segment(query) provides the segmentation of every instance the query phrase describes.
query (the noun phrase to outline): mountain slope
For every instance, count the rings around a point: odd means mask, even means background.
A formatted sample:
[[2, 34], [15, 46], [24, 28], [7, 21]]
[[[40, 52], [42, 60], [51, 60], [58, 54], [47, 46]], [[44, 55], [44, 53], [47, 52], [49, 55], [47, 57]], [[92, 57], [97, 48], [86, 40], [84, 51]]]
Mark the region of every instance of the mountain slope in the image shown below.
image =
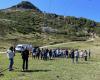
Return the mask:
[[7, 11], [18, 10], [30, 10], [30, 9], [34, 11], [35, 12], [43, 12], [31, 3], [27, 1], [23, 1], [18, 4], [6, 9], [1, 10], [3, 11]]
[[[27, 34], [25, 35], [34, 34], [30, 37], [34, 37], [34, 38], [31, 39], [37, 39], [37, 36], [40, 40], [44, 40], [43, 44], [45, 44], [46, 41], [49, 42], [55, 41], [55, 43], [58, 42], [63, 42], [67, 39], [72, 40], [84, 40], [89, 39], [87, 38], [91, 36], [90, 32], [95, 33], [99, 35], [100, 33], [100, 23], [95, 22], [95, 21], [84, 18], [77, 18], [73, 16], [67, 16], [65, 17], [61, 15], [46, 13], [44, 13], [32, 4], [29, 2], [25, 1], [6, 9], [2, 10], [0, 10], [0, 28], [1, 28], [0, 32], [0, 36], [4, 36], [3, 37], [9, 34], [12, 35], [17, 33], [21, 35], [22, 34]], [[18, 34], [16, 37], [17, 40], [18, 36]], [[58, 39], [61, 38], [60, 40]], [[35, 34], [35, 37], [34, 36]]]

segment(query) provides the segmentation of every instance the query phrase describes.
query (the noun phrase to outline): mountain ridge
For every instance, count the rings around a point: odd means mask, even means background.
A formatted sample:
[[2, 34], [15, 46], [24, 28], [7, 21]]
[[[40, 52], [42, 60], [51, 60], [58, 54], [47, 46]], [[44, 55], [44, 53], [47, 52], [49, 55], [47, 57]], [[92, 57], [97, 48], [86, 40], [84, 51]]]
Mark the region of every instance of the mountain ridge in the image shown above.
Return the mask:
[[[47, 40], [47, 41], [49, 40], [53, 40], [60, 41], [58, 40], [59, 36], [61, 36], [62, 41], [59, 42], [62, 42], [66, 40], [66, 39], [73, 40], [79, 39], [80, 40], [85, 40], [89, 37], [91, 37], [91, 32], [94, 32], [99, 35], [100, 33], [100, 24], [92, 20], [84, 18], [79, 18], [72, 16], [66, 16], [48, 13], [44, 13], [40, 10], [36, 10], [38, 9], [37, 7], [32, 9], [32, 8], [28, 7], [30, 6], [28, 5], [27, 9], [26, 6], [27, 5], [23, 6], [22, 1], [21, 3], [17, 4], [18, 9], [17, 7], [16, 9], [16, 5], [9, 8], [5, 9], [5, 11], [0, 10], [0, 29], [1, 27], [0, 35], [4, 36], [8, 34], [9, 34], [13, 35], [14, 31], [16, 34], [16, 32], [20, 34], [31, 34], [36, 35], [40, 36], [40, 40], [41, 40], [43, 35], [47, 36]], [[35, 37], [31, 39], [37, 39], [37, 37], [35, 36]], [[10, 11], [8, 10], [6, 9], [10, 9]], [[18, 6], [19, 4], [21, 5], [19, 6]], [[32, 3], [31, 5], [33, 5]], [[24, 7], [24, 11], [23, 9]], [[48, 36], [46, 35], [50, 35]], [[44, 39], [45, 41], [45, 38]]]
[[19, 3], [18, 4], [5, 9], [1, 9], [2, 11], [6, 11], [17, 10], [33, 10], [37, 12], [41, 12], [42, 14], [42, 11], [30, 2], [28, 1], [23, 1]]

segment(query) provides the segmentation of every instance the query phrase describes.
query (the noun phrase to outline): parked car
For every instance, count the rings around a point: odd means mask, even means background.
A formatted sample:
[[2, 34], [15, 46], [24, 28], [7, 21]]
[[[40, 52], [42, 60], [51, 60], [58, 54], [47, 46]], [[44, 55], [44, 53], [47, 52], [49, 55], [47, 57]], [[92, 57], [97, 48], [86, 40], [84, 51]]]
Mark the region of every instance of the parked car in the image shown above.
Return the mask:
[[27, 48], [31, 53], [33, 48], [32, 45], [28, 44], [18, 44], [15, 48], [15, 50], [19, 52], [23, 51], [23, 47], [24, 49]]

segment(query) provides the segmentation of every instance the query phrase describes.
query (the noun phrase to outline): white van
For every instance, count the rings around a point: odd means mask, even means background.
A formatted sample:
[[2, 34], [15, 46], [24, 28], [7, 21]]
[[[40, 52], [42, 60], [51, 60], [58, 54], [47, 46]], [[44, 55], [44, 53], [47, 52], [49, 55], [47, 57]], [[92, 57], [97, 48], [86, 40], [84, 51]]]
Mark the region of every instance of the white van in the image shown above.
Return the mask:
[[25, 49], [26, 48], [30, 51], [32, 51], [33, 48], [32, 45], [28, 44], [18, 44], [15, 49], [15, 50], [19, 52], [23, 51], [23, 47]]

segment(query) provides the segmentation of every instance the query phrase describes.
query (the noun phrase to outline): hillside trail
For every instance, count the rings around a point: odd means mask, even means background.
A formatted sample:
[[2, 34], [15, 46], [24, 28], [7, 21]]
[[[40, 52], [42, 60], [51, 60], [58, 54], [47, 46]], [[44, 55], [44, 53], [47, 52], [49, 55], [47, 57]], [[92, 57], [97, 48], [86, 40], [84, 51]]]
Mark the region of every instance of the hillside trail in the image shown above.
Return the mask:
[[[50, 46], [57, 46], [64, 45], [72, 43], [78, 43], [76, 42], [68, 42], [66, 43], [61, 43], [53, 45], [48, 45], [40, 47], [41, 48], [48, 48]], [[0, 54], [6, 53], [6, 51], [4, 52], [0, 52]]]
[[[100, 39], [99, 37], [95, 37], [97, 38], [91, 38], [88, 40], [84, 42], [91, 42], [95, 43], [96, 46], [92, 45], [94, 46], [88, 47], [86, 48], [89, 49], [89, 48], [94, 51], [97, 50], [98, 51], [97, 54], [100, 50], [100, 45], [99, 47], [100, 41], [99, 43]], [[67, 45], [75, 44], [79, 43], [79, 41], [75, 41], [73, 42], [69, 42], [56, 44], [52, 45], [48, 45], [40, 47], [41, 48], [47, 48], [52, 46], [56, 46]], [[0, 52], [0, 55], [2, 53], [6, 53], [6, 51], [4, 52]], [[81, 43], [82, 43], [82, 42], [81, 41]]]
[[78, 43], [76, 42], [67, 42], [65, 43], [61, 43], [52, 45], [48, 45], [40, 47], [41, 48], [47, 48], [51, 46], [57, 46], [69, 44], [74, 43]]

